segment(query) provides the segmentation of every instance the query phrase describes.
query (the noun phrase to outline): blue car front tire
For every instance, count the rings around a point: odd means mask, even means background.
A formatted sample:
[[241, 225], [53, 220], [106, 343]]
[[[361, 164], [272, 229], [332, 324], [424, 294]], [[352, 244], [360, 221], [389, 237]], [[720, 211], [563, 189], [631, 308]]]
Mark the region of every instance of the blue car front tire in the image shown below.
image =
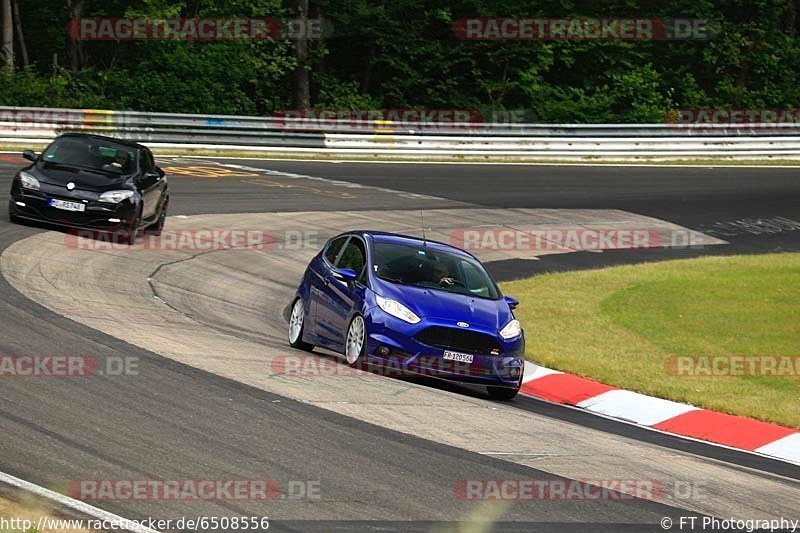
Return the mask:
[[502, 401], [509, 401], [515, 398], [519, 392], [519, 388], [507, 388], [503, 387], [487, 386], [487, 391], [490, 397], [495, 400]]
[[362, 315], [356, 314], [351, 321], [348, 328], [345, 343], [345, 356], [349, 365], [356, 368], [362, 366], [365, 358], [367, 334], [365, 321]]

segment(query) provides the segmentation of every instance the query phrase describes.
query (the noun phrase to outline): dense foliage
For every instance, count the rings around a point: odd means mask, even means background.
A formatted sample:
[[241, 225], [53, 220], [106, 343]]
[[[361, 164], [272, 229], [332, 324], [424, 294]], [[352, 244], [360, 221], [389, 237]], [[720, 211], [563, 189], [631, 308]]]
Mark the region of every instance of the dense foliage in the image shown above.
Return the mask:
[[[0, 105], [14, 105], [264, 115], [297, 103], [296, 67], [306, 68], [310, 77], [310, 105], [321, 108], [525, 109], [528, 119], [549, 122], [660, 122], [668, 109], [721, 107], [752, 109], [797, 107], [800, 100], [800, 38], [797, 33], [795, 0], [486, 0], [310, 0], [309, 16], [329, 20], [333, 31], [322, 40], [310, 41], [307, 57], [299, 56], [293, 41], [104, 41], [75, 42], [67, 37], [66, 22], [77, 13], [83, 17], [292, 17], [299, 0], [71, 0], [61, 1], [17, 0], [30, 64], [0, 74]], [[721, 33], [709, 41], [465, 41], [454, 36], [453, 23], [462, 17], [614, 17], [707, 18], [721, 21]]]

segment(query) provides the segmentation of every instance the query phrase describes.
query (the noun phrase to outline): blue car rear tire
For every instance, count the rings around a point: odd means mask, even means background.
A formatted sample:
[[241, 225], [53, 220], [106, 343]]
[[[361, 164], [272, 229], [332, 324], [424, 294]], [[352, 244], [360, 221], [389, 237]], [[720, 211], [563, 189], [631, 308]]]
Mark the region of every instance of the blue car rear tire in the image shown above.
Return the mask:
[[291, 347], [305, 351], [312, 351], [314, 346], [303, 341], [303, 336], [305, 324], [305, 312], [303, 300], [298, 296], [292, 305], [289, 321], [289, 343]]

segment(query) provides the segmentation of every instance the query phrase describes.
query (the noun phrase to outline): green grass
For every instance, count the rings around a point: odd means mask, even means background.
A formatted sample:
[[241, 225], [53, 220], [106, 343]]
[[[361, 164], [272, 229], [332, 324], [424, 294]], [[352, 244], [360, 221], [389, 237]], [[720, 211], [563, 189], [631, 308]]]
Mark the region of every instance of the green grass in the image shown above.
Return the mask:
[[760, 355], [800, 356], [800, 253], [713, 257], [567, 273], [549, 274], [503, 284], [503, 291], [522, 300], [517, 314], [526, 330], [528, 358], [552, 368], [588, 377], [611, 385], [724, 412], [742, 415], [800, 428], [800, 376], [746, 376], [714, 377], [678, 376], [668, 370], [667, 359], [675, 355], [701, 356]]

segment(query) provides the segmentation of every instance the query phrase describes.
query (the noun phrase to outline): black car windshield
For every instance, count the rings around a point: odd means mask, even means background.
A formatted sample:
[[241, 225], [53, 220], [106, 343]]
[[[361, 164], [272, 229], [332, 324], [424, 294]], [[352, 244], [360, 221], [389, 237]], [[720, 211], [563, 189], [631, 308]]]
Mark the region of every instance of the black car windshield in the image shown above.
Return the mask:
[[376, 243], [374, 247], [373, 269], [378, 278], [390, 282], [421, 287], [496, 300], [500, 298], [500, 293], [495, 284], [482, 265], [476, 260], [470, 257], [427, 247], [393, 243]]
[[121, 175], [133, 174], [136, 170], [137, 149], [102, 139], [65, 137], [56, 140], [48, 147], [42, 155], [42, 160], [47, 163], [93, 170], [106, 173]]

